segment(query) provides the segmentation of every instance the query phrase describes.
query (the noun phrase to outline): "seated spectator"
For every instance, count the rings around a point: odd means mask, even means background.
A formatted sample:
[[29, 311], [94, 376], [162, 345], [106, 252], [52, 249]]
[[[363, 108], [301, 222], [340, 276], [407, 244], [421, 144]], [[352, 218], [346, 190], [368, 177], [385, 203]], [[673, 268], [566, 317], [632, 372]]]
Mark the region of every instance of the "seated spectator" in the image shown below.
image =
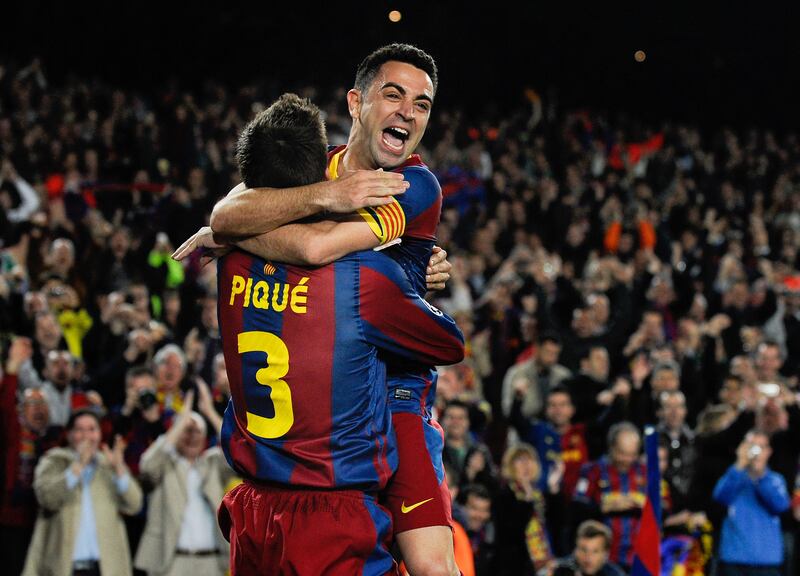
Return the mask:
[[609, 555], [612, 539], [611, 531], [607, 526], [592, 520], [587, 520], [578, 527], [575, 548], [573, 553], [570, 557], [558, 560], [550, 573], [554, 576], [622, 576], [626, 573], [617, 565], [609, 561]]
[[488, 576], [493, 573], [493, 565], [497, 544], [495, 527], [492, 517], [492, 500], [489, 492], [483, 485], [467, 485], [460, 491], [459, 500], [464, 507], [466, 518], [466, 530], [472, 549], [474, 560], [476, 576]]
[[[154, 489], [150, 497], [147, 523], [135, 559], [135, 567], [145, 571], [150, 575], [171, 575], [222, 576], [227, 569], [229, 552], [227, 543], [216, 522], [216, 511], [222, 501], [227, 485], [236, 473], [228, 466], [220, 447], [207, 448], [206, 423], [201, 415], [193, 411], [194, 391], [188, 391], [181, 409], [169, 431], [157, 439], [143, 455], [141, 463], [141, 481]], [[215, 410], [209, 390], [204, 384], [199, 395], [198, 408], [212, 423], [214, 434], [219, 434], [223, 422]]]
[[142, 506], [142, 492], [137, 482], [131, 476], [124, 462], [122, 440], [118, 437], [112, 450], [105, 445], [101, 446], [101, 422], [95, 412], [83, 410], [72, 414], [67, 424], [69, 448], [54, 448], [44, 454], [36, 469], [34, 480], [34, 489], [41, 509], [37, 519], [23, 574], [29, 576], [44, 574], [83, 576], [128, 576], [132, 573], [130, 552], [121, 514], [136, 514]]

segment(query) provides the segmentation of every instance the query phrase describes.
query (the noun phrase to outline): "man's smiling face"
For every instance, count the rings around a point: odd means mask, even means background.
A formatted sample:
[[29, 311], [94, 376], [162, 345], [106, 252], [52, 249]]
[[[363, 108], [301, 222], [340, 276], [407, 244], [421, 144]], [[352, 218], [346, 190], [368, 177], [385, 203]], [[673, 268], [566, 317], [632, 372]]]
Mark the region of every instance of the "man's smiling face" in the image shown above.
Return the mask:
[[433, 84], [427, 73], [411, 64], [395, 61], [389, 61], [382, 65], [365, 95], [353, 89], [348, 95], [348, 101], [357, 121], [354, 128], [359, 130], [358, 138], [350, 143], [359, 146], [366, 146], [366, 150], [359, 150], [362, 155], [365, 151], [369, 157], [361, 157], [371, 166], [358, 166], [362, 168], [378, 168], [391, 169], [402, 164], [418, 145], [428, 124], [433, 98]]

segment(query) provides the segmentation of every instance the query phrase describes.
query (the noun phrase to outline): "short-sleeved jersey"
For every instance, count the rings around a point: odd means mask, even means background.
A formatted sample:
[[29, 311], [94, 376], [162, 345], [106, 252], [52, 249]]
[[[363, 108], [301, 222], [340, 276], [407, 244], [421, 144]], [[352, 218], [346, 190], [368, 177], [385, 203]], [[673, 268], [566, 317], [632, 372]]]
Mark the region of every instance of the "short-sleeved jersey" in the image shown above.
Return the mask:
[[357, 252], [322, 268], [302, 268], [273, 263], [236, 250], [218, 261], [218, 315], [232, 397], [224, 417], [222, 444], [229, 463], [245, 478], [301, 487], [376, 490], [382, 488], [398, 464], [386, 398], [385, 366], [378, 356], [378, 348], [424, 363], [455, 362], [463, 356], [463, 337], [453, 320], [428, 304], [414, 292], [398, 265], [380, 252]]
[[[436, 232], [441, 214], [442, 198], [441, 188], [437, 179], [422, 161], [419, 155], [413, 154], [402, 164], [392, 171], [402, 173], [410, 185], [406, 192], [395, 197], [390, 205], [373, 208], [365, 208], [357, 211], [371, 227], [382, 245], [402, 236], [402, 242], [387, 249], [383, 252], [400, 264], [418, 295], [422, 298], [427, 291], [425, 279], [426, 270], [436, 238]], [[392, 411], [410, 412], [428, 414], [435, 398], [437, 374], [431, 367], [410, 363], [406, 359], [387, 356], [389, 397]], [[330, 148], [327, 175], [330, 180], [338, 178], [340, 160], [347, 146], [339, 146]]]
[[[598, 460], [584, 464], [574, 492], [574, 499], [579, 502], [590, 504], [600, 508], [603, 502], [615, 499], [623, 495], [630, 496], [638, 500], [643, 505], [646, 498], [647, 475], [645, 465], [641, 462], [636, 462], [627, 472], [621, 473], [605, 455]], [[632, 564], [634, 551], [633, 544], [640, 520], [640, 509], [626, 512], [605, 514], [603, 520], [613, 533], [609, 557], [614, 562], [628, 566]]]

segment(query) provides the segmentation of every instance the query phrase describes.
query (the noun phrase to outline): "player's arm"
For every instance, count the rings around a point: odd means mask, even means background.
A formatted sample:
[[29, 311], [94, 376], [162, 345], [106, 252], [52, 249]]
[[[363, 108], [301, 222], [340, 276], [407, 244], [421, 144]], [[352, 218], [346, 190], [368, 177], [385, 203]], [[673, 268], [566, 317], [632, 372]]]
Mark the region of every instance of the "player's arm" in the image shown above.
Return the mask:
[[[440, 187], [433, 174], [426, 170], [411, 168], [403, 172], [406, 181], [410, 187], [407, 193], [395, 198], [389, 198], [386, 205], [362, 208], [351, 214], [336, 215], [336, 223], [287, 225], [267, 234], [236, 241], [236, 246], [262, 257], [300, 265], [325, 265], [349, 253], [373, 248], [396, 240], [406, 233], [408, 224], [414, 227], [416, 218], [430, 209], [435, 212], [437, 222], [441, 196]], [[435, 225], [429, 232], [432, 236]]]
[[405, 358], [429, 365], [446, 365], [458, 363], [463, 360], [465, 352], [463, 335], [453, 319], [437, 309], [416, 294], [400, 266], [388, 256], [375, 253], [365, 253], [360, 266], [359, 281], [360, 318], [366, 338], [377, 347]]
[[232, 242], [238, 247], [258, 256], [291, 264], [318, 266], [327, 264], [352, 252], [370, 249], [378, 246], [380, 241], [363, 219], [355, 215], [345, 215], [341, 220], [326, 220], [310, 223], [296, 223], [288, 224], [265, 234], [237, 240]]
[[[210, 227], [204, 227], [184, 242], [171, 256], [178, 261], [183, 260], [197, 250], [202, 251], [201, 262], [205, 263], [228, 252], [233, 245], [260, 257], [298, 265], [323, 265], [353, 251], [368, 249], [377, 245], [376, 236], [360, 221], [335, 222], [329, 219], [305, 224], [289, 224], [269, 233], [248, 238], [224, 240], [214, 235]], [[447, 259], [447, 252], [436, 245], [426, 270], [426, 282], [428, 290], [442, 290], [450, 277], [451, 264]]]
[[348, 213], [364, 207], [379, 207], [391, 202], [394, 195], [403, 193], [408, 186], [401, 173], [365, 170], [349, 171], [338, 179], [288, 189], [264, 188], [248, 189], [242, 183], [230, 191], [228, 195], [216, 204], [211, 214], [210, 225], [214, 232], [223, 236], [248, 236], [268, 232], [282, 225], [324, 211], [342, 213]]

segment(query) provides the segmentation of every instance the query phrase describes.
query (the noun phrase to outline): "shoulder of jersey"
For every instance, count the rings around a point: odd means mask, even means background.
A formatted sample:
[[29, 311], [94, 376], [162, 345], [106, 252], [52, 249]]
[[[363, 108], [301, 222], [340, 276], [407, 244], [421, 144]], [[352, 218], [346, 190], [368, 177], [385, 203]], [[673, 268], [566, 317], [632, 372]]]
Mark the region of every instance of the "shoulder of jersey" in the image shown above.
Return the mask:
[[406, 166], [401, 166], [395, 170], [404, 174], [407, 179], [415, 179], [418, 184], [425, 183], [441, 191], [441, 184], [433, 172], [423, 163]]
[[394, 169], [394, 171], [402, 171], [408, 168], [415, 167], [421, 167], [428, 170], [427, 166], [423, 162], [419, 154], [413, 154], [407, 158], [401, 165]]

